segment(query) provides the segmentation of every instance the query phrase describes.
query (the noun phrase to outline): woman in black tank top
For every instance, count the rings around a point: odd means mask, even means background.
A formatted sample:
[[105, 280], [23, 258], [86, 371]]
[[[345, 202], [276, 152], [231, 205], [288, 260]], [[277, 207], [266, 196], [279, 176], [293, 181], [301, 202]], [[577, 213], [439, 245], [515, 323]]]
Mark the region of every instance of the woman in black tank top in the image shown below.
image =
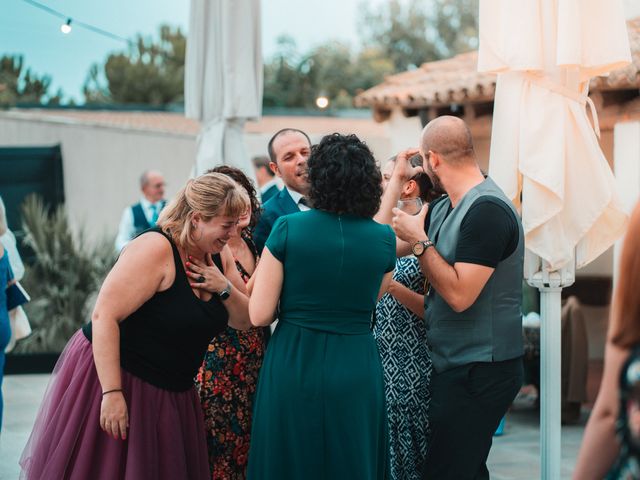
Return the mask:
[[250, 328], [245, 289], [226, 243], [241, 214], [247, 210], [249, 204], [246, 192], [224, 174], [208, 174], [189, 181], [161, 213], [157, 228], [144, 232], [126, 247], [102, 286], [91, 322], [72, 337], [56, 366], [31, 435], [21, 459], [24, 478], [31, 478], [204, 479], [209, 477], [202, 411], [192, 382], [211, 338], [223, 331], [228, 324], [239, 329]]

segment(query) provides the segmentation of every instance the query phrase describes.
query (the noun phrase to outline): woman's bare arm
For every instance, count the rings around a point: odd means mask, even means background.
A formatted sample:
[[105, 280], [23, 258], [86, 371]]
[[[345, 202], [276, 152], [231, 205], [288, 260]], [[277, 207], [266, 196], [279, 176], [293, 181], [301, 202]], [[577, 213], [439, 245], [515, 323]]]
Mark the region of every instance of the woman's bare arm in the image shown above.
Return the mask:
[[268, 326], [275, 320], [275, 313], [279, 302], [284, 276], [282, 263], [265, 247], [263, 251], [262, 256], [252, 278], [255, 278], [251, 295], [249, 302], [249, 313], [251, 321], [254, 326]]
[[404, 306], [420, 318], [424, 319], [424, 295], [418, 293], [408, 288], [404, 285], [394, 280], [391, 280], [387, 292], [399, 301]]
[[246, 293], [246, 286], [238, 271], [232, 254], [226, 245], [221, 253], [225, 274], [232, 286], [231, 294], [228, 299], [223, 301], [223, 303], [229, 314], [229, 326], [238, 330], [248, 330], [251, 326], [248, 307], [249, 299]]
[[379, 291], [377, 298], [378, 302], [387, 291], [390, 283], [392, 279], [393, 271], [384, 274]]
[[[95, 365], [103, 392], [122, 389], [120, 363], [120, 340], [119, 323], [136, 310], [156, 293], [169, 287], [175, 277], [175, 270], [171, 245], [161, 234], [149, 233], [135, 239], [129, 244], [107, 276], [100, 290], [92, 317], [92, 345]], [[126, 405], [121, 394], [114, 392], [103, 397], [103, 406], [101, 416], [101, 427], [115, 437], [125, 437], [127, 420]]]
[[621, 446], [616, 436], [615, 425], [618, 416], [619, 404], [619, 378], [621, 369], [629, 354], [628, 350], [620, 348], [608, 341], [605, 350], [605, 363], [603, 376], [595, 405], [587, 424], [572, 479], [579, 480], [601, 480], [613, 464]]

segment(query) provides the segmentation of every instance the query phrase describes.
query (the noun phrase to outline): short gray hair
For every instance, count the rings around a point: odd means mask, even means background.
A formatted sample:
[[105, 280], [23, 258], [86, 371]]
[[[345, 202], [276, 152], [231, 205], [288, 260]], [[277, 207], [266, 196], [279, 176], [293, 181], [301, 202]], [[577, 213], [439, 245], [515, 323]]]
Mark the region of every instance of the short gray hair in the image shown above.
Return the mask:
[[149, 180], [149, 176], [150, 170], [145, 170], [141, 175], [139, 179], [140, 187], [141, 189], [145, 187], [148, 184]]

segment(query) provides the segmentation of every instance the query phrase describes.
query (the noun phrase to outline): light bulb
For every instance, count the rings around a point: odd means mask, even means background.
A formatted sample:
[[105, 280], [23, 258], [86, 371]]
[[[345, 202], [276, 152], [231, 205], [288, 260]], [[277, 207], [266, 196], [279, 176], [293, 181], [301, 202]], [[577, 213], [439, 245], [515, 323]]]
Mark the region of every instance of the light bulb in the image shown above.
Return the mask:
[[60, 29], [63, 34], [69, 34], [71, 31], [72, 30], [71, 23], [72, 20], [69, 18], [65, 23], [61, 25]]
[[329, 103], [329, 99], [325, 96], [318, 96], [316, 100], [316, 106], [321, 109], [324, 109], [328, 107]]

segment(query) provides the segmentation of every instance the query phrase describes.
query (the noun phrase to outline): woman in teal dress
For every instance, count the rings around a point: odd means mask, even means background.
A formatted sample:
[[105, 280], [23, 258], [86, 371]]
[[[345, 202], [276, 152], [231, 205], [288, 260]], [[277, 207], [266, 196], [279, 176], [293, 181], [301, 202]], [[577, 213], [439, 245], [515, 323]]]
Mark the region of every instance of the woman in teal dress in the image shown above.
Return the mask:
[[274, 319], [279, 305], [279, 321], [266, 353], [258, 384], [249, 457], [248, 478], [257, 480], [386, 479], [389, 475], [388, 441], [382, 369], [377, 347], [371, 331], [371, 319], [377, 300], [385, 290], [395, 264], [395, 236], [389, 226], [379, 224], [372, 220], [381, 202], [381, 176], [369, 148], [354, 136], [334, 134], [321, 139], [308, 161], [310, 189], [309, 200], [314, 209], [282, 217], [275, 223], [256, 273], [250, 304], [251, 322], [257, 326], [269, 325]]

